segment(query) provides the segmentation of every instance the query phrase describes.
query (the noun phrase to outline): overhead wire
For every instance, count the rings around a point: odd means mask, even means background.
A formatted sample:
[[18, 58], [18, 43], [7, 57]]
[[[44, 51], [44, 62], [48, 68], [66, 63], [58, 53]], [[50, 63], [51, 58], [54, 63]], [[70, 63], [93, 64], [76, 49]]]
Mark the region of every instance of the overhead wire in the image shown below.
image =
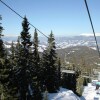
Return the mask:
[[[2, 4], [3, 4], [13, 12], [17, 15], [22, 19], [24, 19], [24, 17], [23, 17], [17, 12], [4, 2], [1, 0], [0, 0]], [[29, 22], [27, 22], [39, 32], [47, 38], [49, 38], [42, 32], [32, 24]], [[44, 51], [45, 49], [41, 46], [40, 45], [37, 47], [41, 47]], [[35, 45], [37, 44], [35, 43], [34, 43]]]
[[[7, 4], [1, 0], [0, 0], [3, 5], [4, 5], [13, 12], [22, 19], [24, 19], [24, 17], [23, 17], [17, 12], [13, 9]], [[39, 32], [43, 35], [48, 39], [50, 38], [47, 36], [41, 31], [28, 21], [29, 24]], [[58, 47], [62, 49], [60, 46], [56, 46]], [[44, 50], [44, 48], [42, 46], [41, 48]], [[34, 44], [35, 44], [35, 43], [34, 42]], [[65, 52], [66, 52], [66, 51], [65, 50]]]
[[11, 7], [1, 0], [0, 0], [2, 4], [3, 4], [12, 11], [16, 14], [21, 18], [24, 19], [21, 15], [11, 8]]
[[86, 0], [84, 0], [86, 8], [89, 18], [92, 29], [94, 36], [94, 37], [96, 44], [97, 50], [100, 58], [100, 53], [98, 44], [95, 32], [92, 20], [89, 10], [89, 8]]
[[[0, 0], [3, 5], [4, 5], [17, 15], [21, 18], [24, 19], [24, 17], [23, 17], [17, 12], [4, 2], [1, 0]], [[29, 22], [27, 22], [39, 32], [47, 38], [49, 37], [47, 36], [37, 28], [32, 24]]]

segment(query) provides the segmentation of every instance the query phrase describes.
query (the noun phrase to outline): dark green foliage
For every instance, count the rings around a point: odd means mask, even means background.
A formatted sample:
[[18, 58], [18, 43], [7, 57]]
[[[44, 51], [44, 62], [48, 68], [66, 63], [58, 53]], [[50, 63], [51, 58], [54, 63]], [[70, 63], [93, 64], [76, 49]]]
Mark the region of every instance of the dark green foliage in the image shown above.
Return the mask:
[[87, 83], [91, 83], [91, 78], [87, 78]]
[[39, 87], [37, 83], [37, 86], [35, 83], [35, 86], [33, 90], [33, 100], [42, 100], [42, 98], [43, 98]]
[[67, 88], [68, 87], [67, 83], [68, 85], [68, 79], [66, 74], [63, 74], [62, 77], [61, 83], [63, 84], [61, 84], [63, 88]]
[[2, 33], [3, 27], [1, 26], [1, 22], [0, 24], [0, 58], [4, 58], [5, 54], [4, 46], [3, 42], [1, 38], [3, 36]]
[[[12, 77], [13, 80], [14, 78], [13, 83], [15, 86], [16, 87], [17, 87], [19, 94], [19, 99], [21, 100], [25, 100], [29, 94], [28, 93], [29, 88], [28, 87], [31, 81], [29, 80], [31, 80], [30, 77], [30, 71], [29, 67], [30, 69], [29, 62], [29, 47], [30, 47], [32, 43], [30, 41], [31, 36], [30, 35], [28, 31], [29, 31], [29, 24], [26, 17], [25, 17], [23, 22], [22, 25], [23, 29], [21, 33], [21, 38], [20, 36], [21, 40], [21, 45], [19, 40], [18, 38], [18, 42], [16, 48], [15, 56], [16, 62], [16, 66], [14, 70], [14, 77]], [[14, 81], [15, 79], [15, 83]]]
[[83, 86], [87, 86], [87, 79], [85, 78], [84, 77]]
[[30, 41], [31, 36], [30, 36], [29, 32], [28, 32], [30, 28], [29, 29], [29, 24], [27, 19], [28, 18], [24, 17], [24, 20], [22, 24], [23, 29], [21, 33], [21, 43], [22, 43], [25, 50], [29, 48], [29, 46], [33, 45], [32, 44]]
[[91, 82], [89, 78], [84, 78], [83, 85], [83, 86], [87, 86], [89, 82], [90, 83]]
[[38, 80], [39, 76], [39, 73], [40, 69], [39, 71], [40, 67], [40, 59], [38, 49], [38, 35], [36, 29], [35, 29], [33, 43], [33, 56], [32, 54], [33, 58], [32, 56], [33, 60], [33, 64], [34, 72], [37, 78], [38, 83], [39, 82], [39, 78]]
[[34, 100], [42, 100], [41, 87], [42, 86], [41, 81], [42, 80], [41, 77], [42, 79], [41, 74], [42, 67], [40, 65], [40, 59], [38, 49], [38, 41], [39, 43], [38, 38], [38, 34], [35, 28], [33, 43], [33, 47], [32, 60], [32, 69], [31, 67], [32, 71], [32, 73], [33, 81], [32, 79], [33, 83], [32, 81], [33, 89], [33, 96]]
[[[74, 64], [74, 67], [72, 69], [74, 70], [71, 70], [75, 72], [73, 73], [68, 72], [70, 73], [63, 73], [62, 76], [62, 87], [72, 90], [74, 93], [77, 93], [77, 87], [79, 89], [77, 86], [78, 82], [80, 79], [78, 81], [79, 75], [82, 73], [79, 71], [78, 70]], [[70, 69], [69, 71], [71, 71]], [[78, 89], [78, 91], [79, 91], [79, 90]]]
[[61, 62], [59, 57], [58, 64], [58, 80], [59, 84], [58, 82], [59, 86], [61, 86]]
[[[15, 59], [16, 63], [20, 61], [21, 57], [21, 54], [22, 46], [20, 42], [20, 37], [18, 37], [17, 43], [15, 49]], [[16, 64], [17, 68], [19, 67], [17, 66]]]
[[12, 68], [15, 67], [15, 62], [16, 64], [15, 59], [15, 50], [14, 43], [12, 42], [10, 50], [11, 51], [10, 60], [12, 67]]
[[8, 59], [7, 58], [6, 53], [3, 42], [1, 38], [1, 36], [3, 36], [1, 33], [3, 29], [2, 25], [1, 27], [1, 22], [0, 25], [0, 99], [3, 99], [1, 100], [5, 99], [4, 100], [7, 99], [11, 96], [9, 95], [8, 90], [9, 79], [10, 67], [10, 63]]
[[64, 73], [62, 77], [62, 87], [72, 90], [74, 92], [76, 92], [76, 78], [77, 80], [75, 73], [74, 74], [72, 73]]
[[44, 87], [44, 92], [46, 90], [47, 86], [47, 82], [49, 79], [49, 73], [50, 75], [49, 71], [50, 67], [49, 69], [49, 56], [46, 50], [44, 50], [42, 57], [42, 70], [43, 68], [42, 78], [42, 80], [43, 78], [42, 83]]
[[73, 75], [72, 81], [73, 79], [72, 84], [72, 89], [74, 93], [76, 93], [76, 89], [77, 79], [77, 75], [75, 75], [77, 74]]
[[56, 92], [59, 87], [58, 80], [58, 75], [57, 71], [58, 73], [57, 59], [56, 49], [54, 40], [55, 40], [53, 35], [52, 32], [51, 33], [48, 39], [48, 46], [46, 51], [44, 51], [43, 56], [43, 61], [44, 75], [44, 83], [49, 93], [50, 92]]
[[[0, 25], [0, 39], [2, 35], [2, 33], [1, 35], [3, 28], [1, 25], [1, 22]], [[0, 20], [2, 20], [1, 14], [0, 16]]]
[[13, 42], [12, 42], [10, 50], [11, 52], [9, 60], [10, 62], [11, 69], [9, 77], [9, 82], [8, 87], [10, 95], [11, 95], [10, 99], [18, 100], [18, 95], [17, 97], [18, 92], [18, 88], [17, 81], [16, 72], [15, 74], [17, 67], [17, 60], [16, 53], [16, 49]]
[[5, 56], [5, 52], [3, 42], [1, 38], [0, 39], [0, 58], [4, 57]]

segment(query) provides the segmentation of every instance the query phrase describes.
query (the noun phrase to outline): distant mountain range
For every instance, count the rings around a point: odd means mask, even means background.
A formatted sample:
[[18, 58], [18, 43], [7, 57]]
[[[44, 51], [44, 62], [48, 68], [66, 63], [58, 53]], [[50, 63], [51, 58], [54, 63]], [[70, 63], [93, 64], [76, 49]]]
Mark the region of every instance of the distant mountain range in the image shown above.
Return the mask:
[[[96, 44], [93, 36], [86, 36], [82, 35], [80, 36], [66, 37], [55, 37], [56, 45], [57, 49], [62, 49], [75, 46], [85, 46], [92, 47], [90, 48], [96, 49], [95, 46], [96, 48]], [[14, 36], [16, 37], [12, 36], [14, 37], [8, 36], [4, 37], [3, 38], [3, 39], [6, 45], [7, 44], [8, 45], [9, 44], [10, 45], [12, 41], [16, 43], [18, 37]], [[45, 47], [47, 46], [47, 38], [45, 37], [39, 37], [39, 43], [42, 47], [42, 44], [44, 48]], [[97, 39], [99, 47], [100, 47], [100, 36], [97, 36]], [[11, 46], [7, 46], [9, 47]]]
[[[90, 65], [88, 66], [94, 66], [92, 67], [98, 66], [100, 65], [99, 60], [100, 60], [98, 56], [98, 54], [96, 50], [96, 44], [93, 36], [87, 36], [81, 35], [81, 36], [65, 37], [57, 37], [55, 38], [57, 50], [58, 55], [60, 56], [62, 61], [66, 60], [67, 65], [68, 64], [73, 63], [77, 63], [77, 65], [81, 65], [80, 62], [81, 64], [83, 57], [85, 60], [86, 64]], [[6, 48], [10, 49], [12, 41], [14, 41], [15, 46], [16, 45], [17, 37], [12, 37], [8, 36], [10, 37], [5, 37], [3, 38], [4, 42]], [[39, 42], [40, 40], [39, 47], [39, 51], [42, 52], [43, 52], [44, 48], [45, 50], [47, 46], [47, 38], [43, 37], [39, 37]], [[98, 44], [100, 48], [100, 36], [97, 36]]]

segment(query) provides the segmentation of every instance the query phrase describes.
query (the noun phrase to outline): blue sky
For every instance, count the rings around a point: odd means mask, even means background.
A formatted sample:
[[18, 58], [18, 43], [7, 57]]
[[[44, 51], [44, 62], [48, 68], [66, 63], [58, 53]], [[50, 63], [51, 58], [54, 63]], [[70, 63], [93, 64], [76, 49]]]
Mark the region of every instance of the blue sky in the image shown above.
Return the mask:
[[[30, 23], [31, 23], [45, 34], [47, 35], [51, 33], [49, 32], [52, 30], [55, 36], [72, 36], [79, 35], [83, 33], [92, 33], [92, 31], [87, 13], [84, 2], [84, 0], [2, 0], [21, 15], [24, 16], [26, 15]], [[5, 30], [3, 32], [4, 35], [20, 35], [21, 30], [22, 32], [22, 28], [21, 24], [23, 20], [20, 18], [1, 3], [0, 4], [0, 14], [1, 14], [3, 18], [2, 22], [2, 26], [3, 26]], [[94, 25], [95, 31], [96, 33], [100, 33], [100, 0], [87, 0], [90, 11]], [[34, 28], [30, 26], [30, 33], [33, 34], [34, 32]], [[42, 36], [40, 32], [39, 34], [41, 36]]]

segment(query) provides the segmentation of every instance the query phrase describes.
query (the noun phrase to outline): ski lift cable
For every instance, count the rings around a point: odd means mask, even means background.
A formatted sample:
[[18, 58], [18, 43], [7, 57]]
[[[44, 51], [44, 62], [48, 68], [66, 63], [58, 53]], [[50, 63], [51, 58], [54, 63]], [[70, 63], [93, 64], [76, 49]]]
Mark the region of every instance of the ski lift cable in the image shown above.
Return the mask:
[[[2, 4], [3, 4], [12, 11], [22, 19], [24, 19], [24, 17], [23, 17], [18, 13], [5, 3], [1, 0], [0, 0]], [[33, 25], [32, 24], [28, 22], [29, 24], [37, 30], [46, 37], [49, 38], [43, 33]], [[40, 47], [44, 50], [45, 49], [41, 46], [38, 47]], [[35, 43], [34, 43], [35, 45], [37, 44]]]
[[95, 32], [92, 20], [89, 10], [89, 8], [86, 0], [84, 0], [86, 8], [89, 18], [92, 29], [94, 36], [94, 37], [96, 44], [97, 50], [100, 58], [100, 53], [98, 44]]
[[[0, 0], [3, 5], [4, 5], [17, 15], [21, 18], [24, 19], [24, 17], [23, 17], [17, 12], [4, 2], [1, 0]], [[29, 22], [27, 22], [39, 32], [47, 38], [49, 37], [47, 36], [37, 28], [32, 24]]]
[[[24, 17], [23, 17], [17, 12], [4, 2], [1, 0], [0, 0], [3, 5], [4, 5], [14, 13], [22, 19], [24, 19]], [[47, 36], [41, 31], [32, 24], [29, 22], [28, 22], [30, 25], [43, 35], [47, 38], [49, 39], [49, 37]], [[56, 46], [58, 47], [62, 49], [60, 46]], [[43, 48], [43, 50], [44, 50], [44, 49]], [[66, 52], [66, 51], [65, 50], [65, 52]]]

